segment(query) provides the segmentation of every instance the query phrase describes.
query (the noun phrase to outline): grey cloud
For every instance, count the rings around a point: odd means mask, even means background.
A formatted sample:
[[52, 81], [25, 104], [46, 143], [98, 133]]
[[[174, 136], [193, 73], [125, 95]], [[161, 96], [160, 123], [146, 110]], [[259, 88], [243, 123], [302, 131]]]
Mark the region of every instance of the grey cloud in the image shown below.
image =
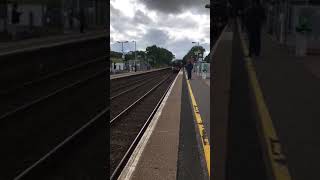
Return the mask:
[[[176, 16], [172, 15], [168, 15], [162, 14], [158, 17], [160, 20], [158, 23], [158, 26], [170, 27], [179, 28], [191, 28], [195, 27], [195, 26], [197, 22], [192, 19], [188, 18], [180, 18]], [[160, 19], [165, 19], [165, 21], [160, 21], [162, 20]]]
[[[168, 37], [166, 33], [160, 30], [155, 29], [151, 29], [147, 34], [149, 35], [143, 37], [142, 39], [138, 39], [137, 42], [137, 48], [145, 50], [146, 47], [155, 44], [158, 46], [163, 47], [169, 50], [175, 55], [177, 59], [182, 59], [185, 54], [195, 45], [191, 43], [194, 39], [186, 38], [174, 41], [171, 41]], [[131, 51], [135, 48], [134, 47], [132, 43], [126, 43], [124, 46], [124, 51], [126, 52]], [[111, 49], [115, 51], [121, 52], [121, 48], [120, 44], [116, 43], [112, 44], [111, 45]], [[200, 44], [207, 50], [205, 51], [209, 51], [209, 44]], [[158, 36], [151, 36], [152, 34]]]
[[132, 30], [136, 29], [136, 27], [133, 22], [131, 18], [124, 16], [122, 12], [119, 10], [115, 8], [111, 5], [110, 6], [110, 23], [114, 29], [114, 31], [125, 35], [128, 36], [129, 36], [128, 31], [132, 31]]
[[139, 37], [143, 35], [143, 31], [140, 30], [139, 24], [145, 25], [152, 22], [152, 20], [140, 10], [136, 11], [134, 18], [131, 18], [126, 16], [119, 10], [110, 5], [110, 23], [113, 28], [115, 33], [119, 33], [124, 35], [129, 38], [127, 39], [134, 38], [138, 38], [129, 34], [129, 32], [137, 32], [137, 36]]
[[138, 0], [147, 6], [148, 8], [164, 13], [177, 14], [182, 12], [186, 10], [191, 10], [194, 12], [199, 13], [206, 12], [204, 7], [205, 3], [204, 1], [190, 0]]
[[134, 21], [137, 23], [146, 25], [152, 23], [152, 19], [149, 18], [146, 14], [139, 10], [138, 10], [135, 12]]
[[[155, 44], [158, 46], [163, 47], [169, 50], [175, 54], [177, 58], [182, 58], [189, 50], [193, 45], [191, 42], [195, 39], [188, 39], [192, 37], [180, 40], [176, 40], [170, 39], [168, 32], [161, 29], [187, 29], [194, 28], [197, 24], [194, 19], [189, 18], [185, 18], [185, 19], [175, 16], [175, 13], [183, 12], [184, 9], [192, 10], [196, 10], [200, 3], [190, 0], [175, 0], [171, 1], [167, 0], [150, 1], [146, 0], [137, 0], [142, 1], [146, 4], [148, 9], [153, 9], [158, 11], [157, 16], [158, 22], [153, 22], [151, 18], [146, 14], [139, 10], [136, 11], [134, 17], [132, 18], [125, 16], [120, 10], [115, 8], [110, 4], [110, 21], [112, 26], [114, 30], [112, 33], [117, 34], [122, 34], [126, 39], [115, 39], [116, 36], [112, 36], [110, 39], [112, 44], [111, 45], [111, 49], [117, 51], [121, 51], [121, 47], [119, 43], [114, 43], [115, 41], [120, 40], [129, 40], [127, 41], [136, 40], [137, 42], [137, 48], [145, 50], [146, 47]], [[132, 43], [126, 43], [124, 46], [124, 52], [132, 51], [134, 47]], [[209, 28], [205, 27], [201, 32], [209, 32]], [[137, 32], [137, 36], [130, 35], [129, 31], [130, 32]], [[173, 6], [167, 9], [166, 6]], [[157, 3], [161, 4], [157, 8]], [[146, 29], [146, 33], [142, 32]], [[156, 27], [158, 28], [151, 28]]]
[[[186, 39], [183, 39], [171, 42], [167, 45], [167, 49], [168, 49], [175, 54], [177, 59], [182, 59], [192, 47], [195, 44], [192, 44], [193, 39], [188, 38], [184, 38]], [[209, 51], [209, 44], [205, 43], [206, 44], [199, 44], [207, 50], [205, 51]]]
[[[205, 26], [207, 27], [203, 27], [201, 30], [201, 34], [202, 34], [206, 35], [209, 40], [210, 36], [210, 26]], [[206, 40], [202, 39], [201, 42], [202, 40], [202, 42]]]
[[174, 53], [176, 57], [176, 59], [182, 59], [185, 54], [187, 54], [187, 53], [193, 45], [191, 42], [192, 42], [192, 40], [187, 38], [179, 40], [176, 41], [173, 41], [169, 43], [167, 49]]
[[169, 36], [167, 32], [162, 30], [156, 29], [149, 29], [143, 38], [144, 38], [145, 41], [149, 44], [156, 44], [158, 46], [162, 46], [166, 45], [166, 44], [169, 40]]
[[206, 4], [209, 4], [207, 3], [199, 3], [198, 6], [194, 7], [191, 7], [190, 11], [192, 11], [190, 12], [194, 14], [205, 15], [210, 15], [210, 10], [206, 8], [205, 7]]
[[119, 16], [117, 17], [121, 16], [121, 11], [118, 9], [114, 8], [112, 4], [110, 4], [110, 13], [111, 17], [114, 16], [112, 17], [116, 17]]

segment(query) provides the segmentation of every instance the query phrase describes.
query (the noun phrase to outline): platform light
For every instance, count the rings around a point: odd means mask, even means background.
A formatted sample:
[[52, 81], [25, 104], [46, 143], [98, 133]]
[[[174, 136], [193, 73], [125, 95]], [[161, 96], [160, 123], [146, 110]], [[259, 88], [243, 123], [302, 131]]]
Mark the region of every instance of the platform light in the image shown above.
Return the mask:
[[122, 47], [122, 57], [123, 61], [125, 57], [124, 54], [123, 45], [124, 43], [128, 43], [128, 41], [116, 41], [117, 43], [121, 43]]

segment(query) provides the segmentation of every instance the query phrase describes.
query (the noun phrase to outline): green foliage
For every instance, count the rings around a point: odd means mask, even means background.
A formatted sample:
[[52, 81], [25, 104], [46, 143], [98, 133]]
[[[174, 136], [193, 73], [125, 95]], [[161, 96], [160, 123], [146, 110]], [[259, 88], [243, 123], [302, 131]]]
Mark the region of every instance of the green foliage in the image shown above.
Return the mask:
[[144, 51], [137, 51], [137, 59], [140, 60], [146, 60], [146, 52]]
[[117, 62], [122, 62], [122, 53], [117, 52], [113, 51], [110, 51], [110, 63], [115, 63], [113, 62], [119, 63]]
[[210, 59], [210, 52], [204, 59], [205, 62], [210, 63], [211, 62]]
[[[136, 51], [137, 60], [142, 60], [142, 61], [146, 59], [146, 53], [143, 51]], [[129, 53], [125, 54], [125, 61], [132, 60], [136, 59], [135, 58], [135, 51], [130, 51]]]
[[[146, 48], [146, 51], [136, 51], [137, 60], [144, 61], [148, 61], [146, 60], [150, 59], [149, 63], [153, 66], [156, 67], [160, 67], [164, 66], [169, 65], [172, 60], [175, 57], [172, 52], [164, 48], [158, 47], [155, 45], [154, 45]], [[133, 51], [128, 52], [130, 53], [125, 54], [125, 61], [134, 60], [135, 58], [135, 52]], [[113, 58], [122, 58], [122, 53], [111, 51], [110, 52], [110, 57]]]
[[211, 51], [204, 59], [205, 62], [210, 63], [212, 62], [212, 59], [210, 59], [211, 54], [210, 56]]
[[197, 56], [196, 53], [196, 52], [200, 50], [200, 54], [204, 54], [205, 50], [202, 46], [193, 46], [183, 58], [183, 63], [186, 64], [187, 60], [192, 56]]
[[155, 45], [154, 45], [146, 48], [146, 52], [147, 58], [152, 59], [150, 62], [150, 64], [154, 66], [158, 66], [169, 65], [170, 63], [175, 57], [172, 52], [164, 48], [158, 47]]
[[110, 57], [113, 58], [122, 58], [122, 53], [113, 51], [110, 51]]

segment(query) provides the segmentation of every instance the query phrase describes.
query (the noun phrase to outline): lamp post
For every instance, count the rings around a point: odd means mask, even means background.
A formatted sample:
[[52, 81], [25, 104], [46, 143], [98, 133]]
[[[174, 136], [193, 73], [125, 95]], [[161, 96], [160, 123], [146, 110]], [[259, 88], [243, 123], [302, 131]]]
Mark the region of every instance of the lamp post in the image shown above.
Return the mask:
[[135, 46], [135, 58], [134, 63], [135, 71], [136, 73], [136, 66], [137, 68], [136, 63], [136, 57], [137, 59], [136, 52], [136, 41], [131, 41], [134, 42]]
[[199, 47], [199, 42], [191, 42], [193, 43], [197, 43]]
[[[200, 42], [191, 42], [194, 44], [198, 44], [198, 45], [197, 45], [200, 50], [199, 46], [199, 43]], [[199, 57], [198, 54], [197, 52], [197, 54], [197, 62]]]
[[[128, 41], [117, 41], [117, 43], [121, 43], [122, 47], [121, 45], [122, 49], [122, 55], [123, 53], [122, 58], [124, 61], [124, 52], [123, 45], [124, 43], [128, 43]], [[125, 65], [125, 66], [127, 70], [126, 62]]]

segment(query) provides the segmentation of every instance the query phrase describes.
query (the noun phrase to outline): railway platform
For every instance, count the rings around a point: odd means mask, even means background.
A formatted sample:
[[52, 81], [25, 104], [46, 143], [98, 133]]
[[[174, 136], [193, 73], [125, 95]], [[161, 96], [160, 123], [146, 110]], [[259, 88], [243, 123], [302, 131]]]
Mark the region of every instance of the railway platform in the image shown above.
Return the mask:
[[165, 68], [155, 68], [157, 69], [145, 70], [134, 72], [129, 72], [117, 74], [111, 74], [110, 77], [111, 81], [113, 79], [123, 78], [124, 77], [128, 77], [134, 75], [145, 74], [145, 73], [157, 71], [163, 69], [167, 69]]
[[199, 111], [201, 115], [202, 121], [203, 121], [205, 130], [207, 134], [207, 136], [210, 142], [210, 79], [208, 78], [204, 79], [198, 74], [193, 72], [192, 77], [192, 78], [189, 82], [198, 107]]
[[[291, 53], [286, 47], [282, 46], [273, 39], [267, 33], [262, 33], [262, 48], [261, 56], [251, 58], [252, 66], [255, 70], [257, 79], [261, 89], [261, 93], [264, 98], [258, 103], [263, 103], [266, 105], [269, 117], [274, 127], [274, 131], [278, 140], [272, 144], [282, 148], [276, 151], [284, 156], [281, 159], [283, 164], [288, 167], [288, 174], [283, 178], [288, 179], [307, 179], [314, 180], [319, 179], [318, 174], [318, 163], [320, 159], [319, 153], [320, 149], [320, 142], [318, 138], [320, 135], [320, 124], [318, 120], [320, 119], [319, 103], [320, 97], [320, 56], [310, 56], [298, 57]], [[243, 33], [242, 35], [244, 50], [249, 45]], [[286, 173], [275, 171], [275, 175], [277, 178]], [[271, 126], [265, 130], [271, 131]]]
[[[194, 99], [199, 100], [199, 105], [200, 113], [209, 113], [209, 105], [207, 111], [202, 111], [210, 100], [203, 100], [204, 96], [199, 98], [199, 93], [209, 93], [209, 85], [199, 78], [196, 78], [190, 81], [186, 81], [185, 73], [181, 70], [163, 100], [152, 120], [148, 128], [145, 132], [118, 179], [125, 180], [170, 179], [177, 179], [182, 180], [184, 179], [205, 180], [209, 179], [208, 170], [206, 156], [209, 151], [205, 152], [201, 140], [201, 135], [199, 131], [198, 123], [196, 123], [197, 118], [194, 113]], [[209, 129], [208, 114], [203, 116], [206, 125], [206, 130]], [[190, 92], [190, 88], [194, 90], [192, 99]]]

